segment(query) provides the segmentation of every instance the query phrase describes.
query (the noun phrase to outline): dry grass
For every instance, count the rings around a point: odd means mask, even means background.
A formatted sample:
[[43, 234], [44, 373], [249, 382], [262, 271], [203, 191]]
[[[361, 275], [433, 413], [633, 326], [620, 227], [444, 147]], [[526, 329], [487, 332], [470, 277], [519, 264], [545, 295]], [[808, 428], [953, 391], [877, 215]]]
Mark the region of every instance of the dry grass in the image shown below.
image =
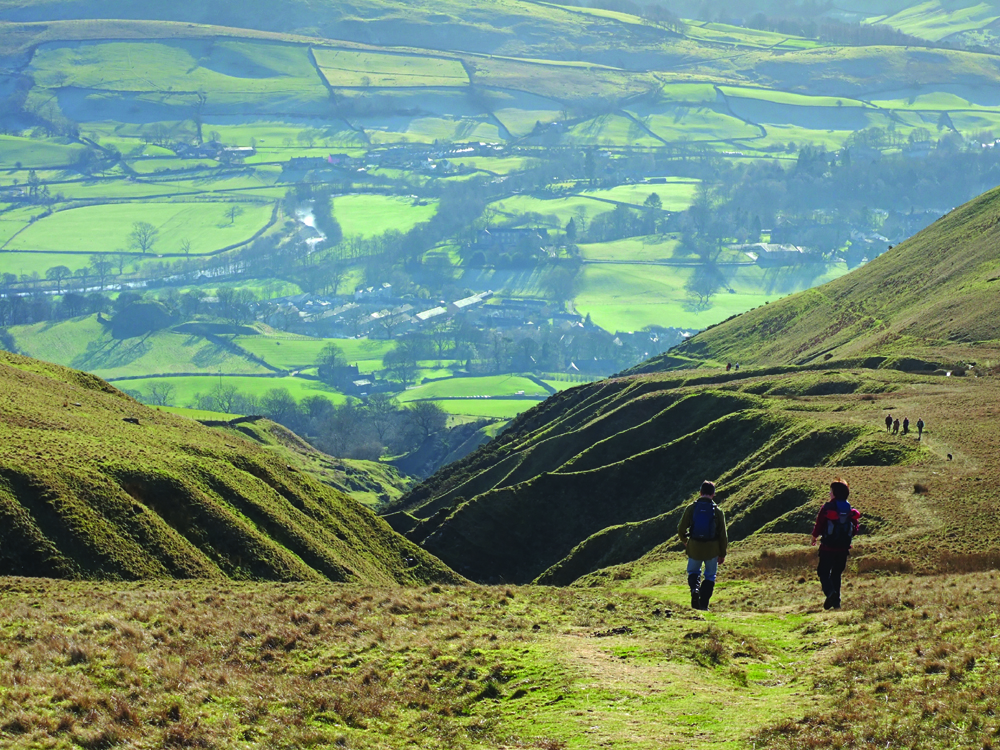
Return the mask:
[[962, 576], [900, 577], [862, 580], [851, 598], [853, 609], [843, 616], [853, 633], [850, 641], [833, 656], [828, 678], [813, 681], [828, 707], [795, 720], [780, 721], [756, 737], [757, 747], [780, 748], [988, 748], [996, 746], [1000, 732], [1000, 687], [1000, 645], [995, 636], [996, 602], [1000, 589], [1000, 576], [995, 572]]

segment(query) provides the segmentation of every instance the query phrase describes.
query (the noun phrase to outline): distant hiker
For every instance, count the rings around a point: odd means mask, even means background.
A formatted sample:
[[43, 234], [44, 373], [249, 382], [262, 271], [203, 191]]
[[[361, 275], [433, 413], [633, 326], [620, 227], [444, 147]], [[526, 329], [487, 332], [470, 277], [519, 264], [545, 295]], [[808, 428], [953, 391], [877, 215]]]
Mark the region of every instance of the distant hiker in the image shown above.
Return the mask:
[[902, 423], [902, 431], [903, 435], [907, 435], [909, 430], [909, 419], [905, 417]]
[[898, 418], [893, 421], [892, 430], [892, 434], [896, 435], [897, 434], [899, 433], [900, 423]]
[[924, 429], [925, 425], [922, 418], [917, 421], [916, 425], [918, 430], [918, 441], [922, 439], [922, 433]]
[[731, 363], [727, 363], [726, 368], [726, 372], [730, 372], [732, 365]]
[[817, 571], [825, 598], [824, 609], [841, 608], [841, 577], [846, 565], [853, 539], [859, 528], [860, 512], [851, 507], [848, 501], [850, 490], [846, 481], [838, 479], [832, 482], [828, 501], [822, 507], [818, 515], [812, 534], [812, 545], [816, 545], [818, 537], [822, 537]]
[[740, 368], [740, 364], [738, 363], [736, 363], [735, 367], [735, 371], [737, 371], [738, 372]]
[[[714, 591], [718, 565], [724, 563], [728, 544], [728, 539], [724, 512], [714, 502], [715, 484], [706, 480], [702, 485], [700, 498], [686, 508], [678, 527], [678, 534], [687, 551], [688, 559], [687, 569], [689, 586], [691, 593], [691, 605], [694, 609], [707, 610]], [[704, 567], [704, 582], [700, 582], [703, 565]]]
[[886, 416], [885, 420], [886, 430], [888, 434], [891, 429], [893, 421], [891, 414]]

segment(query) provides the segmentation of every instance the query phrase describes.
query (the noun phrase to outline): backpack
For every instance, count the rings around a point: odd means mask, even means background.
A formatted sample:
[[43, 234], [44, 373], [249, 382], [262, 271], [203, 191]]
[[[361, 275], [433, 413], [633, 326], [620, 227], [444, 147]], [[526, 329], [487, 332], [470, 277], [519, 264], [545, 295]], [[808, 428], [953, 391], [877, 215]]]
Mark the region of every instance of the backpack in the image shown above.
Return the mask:
[[827, 527], [823, 537], [823, 543], [835, 548], [850, 549], [854, 534], [854, 521], [852, 517], [852, 508], [846, 500], [837, 500], [828, 504], [828, 509], [826, 513], [827, 521]]
[[694, 503], [691, 530], [691, 539], [698, 541], [712, 541], [717, 539], [716, 516], [716, 504], [710, 500], [699, 500]]

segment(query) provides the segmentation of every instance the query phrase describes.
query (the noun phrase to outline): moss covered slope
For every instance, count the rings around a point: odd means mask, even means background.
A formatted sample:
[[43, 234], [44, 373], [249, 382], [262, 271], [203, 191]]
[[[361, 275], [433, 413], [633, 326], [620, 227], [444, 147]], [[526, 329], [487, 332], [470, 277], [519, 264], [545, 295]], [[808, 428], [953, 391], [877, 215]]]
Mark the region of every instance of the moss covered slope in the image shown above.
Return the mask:
[[96, 377], [15, 355], [0, 353], [0, 574], [118, 579], [169, 577], [397, 582], [456, 579], [443, 564], [393, 532], [382, 520], [356, 502], [290, 466], [273, 451], [234, 432], [213, 430], [190, 420], [141, 406]]

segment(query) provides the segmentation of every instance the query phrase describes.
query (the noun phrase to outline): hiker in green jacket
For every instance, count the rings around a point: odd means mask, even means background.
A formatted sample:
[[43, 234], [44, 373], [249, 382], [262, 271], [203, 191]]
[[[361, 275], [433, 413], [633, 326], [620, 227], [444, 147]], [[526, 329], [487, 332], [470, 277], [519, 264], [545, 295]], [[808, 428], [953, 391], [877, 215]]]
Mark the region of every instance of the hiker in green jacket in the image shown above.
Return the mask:
[[[718, 565], [724, 563], [728, 545], [728, 539], [724, 512], [714, 503], [715, 484], [706, 480], [702, 485], [700, 498], [686, 508], [679, 524], [678, 534], [687, 551], [688, 559], [688, 581], [691, 593], [691, 602], [694, 609], [707, 610], [714, 591]], [[703, 565], [705, 582], [700, 582]]]

